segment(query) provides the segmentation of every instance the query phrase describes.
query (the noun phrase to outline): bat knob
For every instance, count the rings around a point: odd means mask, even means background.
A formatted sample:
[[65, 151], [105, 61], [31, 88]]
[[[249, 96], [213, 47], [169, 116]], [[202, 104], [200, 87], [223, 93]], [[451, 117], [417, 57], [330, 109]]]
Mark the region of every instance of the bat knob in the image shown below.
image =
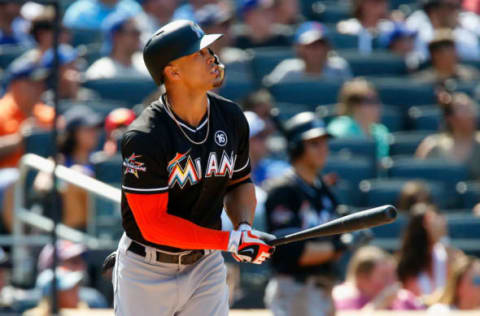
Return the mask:
[[396, 208], [392, 205], [387, 205], [385, 208], [384, 213], [386, 218], [391, 220], [393, 222], [396, 218], [398, 213]]

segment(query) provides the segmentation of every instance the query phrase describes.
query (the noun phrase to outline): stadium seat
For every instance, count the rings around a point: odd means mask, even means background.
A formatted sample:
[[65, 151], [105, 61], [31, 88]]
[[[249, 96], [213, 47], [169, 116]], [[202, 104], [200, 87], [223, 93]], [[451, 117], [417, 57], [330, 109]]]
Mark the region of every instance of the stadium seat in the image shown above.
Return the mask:
[[359, 50], [345, 50], [341, 51], [337, 51], [339, 55], [347, 60], [350, 66], [354, 76], [402, 76], [407, 74], [407, 66], [404, 59], [398, 56], [392, 54], [387, 51], [375, 51], [370, 54], [362, 54], [357, 51]]
[[2, 69], [6, 69], [8, 66], [13, 60], [21, 55], [27, 51], [27, 48], [23, 46], [17, 45], [0, 45], [0, 70]]
[[[372, 207], [378, 205], [389, 204], [396, 205], [400, 196], [400, 194], [405, 184], [409, 180], [403, 179], [387, 178], [389, 179], [370, 179], [362, 181], [359, 186], [362, 196], [362, 205], [366, 207]], [[424, 181], [430, 191], [435, 204], [442, 209], [447, 208], [447, 204], [445, 186], [441, 183], [430, 181]]]
[[297, 114], [301, 112], [308, 111], [314, 111], [313, 107], [308, 105], [298, 104], [287, 103], [277, 102], [279, 103], [275, 103], [275, 107], [279, 110], [279, 117], [281, 121], [285, 121]]
[[464, 182], [459, 182], [456, 187], [459, 195], [460, 202], [460, 206], [467, 209], [472, 209], [476, 204], [480, 203], [480, 182], [476, 181], [468, 181]]
[[357, 49], [358, 47], [358, 36], [354, 35], [344, 34], [336, 32], [333, 32], [329, 34], [329, 38], [334, 49]]
[[330, 188], [332, 192], [337, 199], [338, 203], [351, 206], [358, 206], [359, 204], [360, 195], [356, 185], [344, 180], [340, 180], [332, 186]]
[[223, 85], [220, 89], [219, 94], [224, 97], [236, 101], [240, 101], [247, 97], [251, 93], [255, 91], [259, 88], [251, 78], [244, 78], [236, 76], [232, 73], [227, 72], [227, 76], [225, 81]]
[[337, 174], [341, 180], [349, 181], [354, 186], [358, 185], [359, 182], [365, 179], [375, 178], [376, 174], [376, 170], [375, 166], [370, 159], [362, 157], [356, 157], [353, 160], [350, 155], [334, 154], [330, 154], [327, 160], [326, 166], [324, 168], [322, 172], [325, 174], [328, 173], [333, 172]]
[[423, 130], [438, 131], [439, 129], [442, 118], [442, 114], [440, 108], [437, 106], [413, 106], [408, 111], [408, 115], [411, 127], [415, 130]]
[[332, 154], [336, 154], [340, 155], [344, 157], [347, 156], [353, 158], [359, 157], [363, 157], [369, 160], [372, 165], [375, 166], [376, 156], [376, 144], [374, 140], [364, 139], [357, 137], [350, 138], [334, 138], [329, 141], [329, 148]]
[[480, 239], [480, 218], [477, 217], [470, 213], [463, 214], [447, 214], [446, 219], [448, 227], [448, 231], [451, 242], [453, 246], [459, 248], [464, 251], [468, 253], [476, 256], [480, 255], [480, 243], [478, 242]]
[[31, 153], [47, 158], [52, 156], [55, 148], [54, 149], [53, 133], [50, 131], [36, 130], [26, 137], [25, 142], [25, 153]]
[[448, 192], [452, 192], [448, 195], [446, 203], [448, 207], [453, 207], [457, 204], [458, 198], [455, 188], [457, 183], [461, 181], [465, 181], [468, 177], [468, 171], [464, 165], [455, 163], [441, 159], [424, 159], [426, 160], [411, 158], [400, 158], [394, 159], [388, 170], [388, 174], [390, 178], [425, 179], [425, 180], [442, 182]]
[[142, 102], [146, 98], [157, 89], [157, 87], [153, 80], [149, 78], [128, 79], [118, 78], [113, 78], [111, 79], [105, 79], [89, 80], [84, 83], [85, 87], [93, 90], [99, 94], [101, 98], [113, 100], [118, 100], [132, 106]]
[[331, 104], [337, 101], [337, 94], [342, 84], [341, 82], [317, 80], [306, 81], [300, 80], [292, 80], [279, 83], [268, 87], [274, 98], [278, 102], [282, 102], [298, 104], [303, 104], [312, 106], [316, 106], [320, 104]]
[[400, 106], [405, 107], [409, 107], [414, 105], [431, 104], [435, 104], [435, 97], [433, 85], [416, 82], [408, 78], [370, 78], [378, 91], [381, 101], [385, 104]]
[[336, 23], [342, 20], [347, 19], [351, 17], [351, 12], [350, 7], [346, 4], [335, 1], [303, 0], [305, 1], [301, 1], [301, 9], [303, 14], [307, 19], [320, 21], [324, 23]]
[[61, 100], [59, 103], [59, 113], [62, 114], [70, 108], [78, 104], [84, 105], [88, 107], [100, 115], [104, 117], [112, 110], [121, 107], [128, 107], [126, 103], [118, 100], [96, 99], [79, 101], [65, 100]]
[[374, 234], [375, 238], [391, 238], [398, 239], [401, 237], [404, 230], [408, 222], [408, 217], [403, 214], [398, 214], [397, 219], [393, 223], [379, 226], [371, 228]]
[[99, 162], [94, 164], [95, 172], [95, 177], [99, 180], [111, 184], [116, 184], [121, 183], [122, 179], [121, 169], [122, 163], [122, 158], [120, 154], [118, 154], [105, 160]]
[[70, 28], [69, 31], [72, 37], [72, 38], [71, 42], [73, 46], [85, 45], [97, 43], [102, 43], [103, 39], [103, 34], [101, 30], [83, 29], [74, 28]]
[[424, 138], [433, 133], [430, 131], [402, 131], [398, 132], [392, 133], [390, 144], [390, 156], [408, 155], [412, 156], [421, 142]]
[[295, 57], [295, 53], [293, 49], [284, 47], [265, 47], [263, 48], [250, 49], [249, 52], [252, 56], [251, 64], [254, 76], [256, 81], [260, 83], [265, 76], [271, 73], [276, 66], [282, 61], [286, 59]]

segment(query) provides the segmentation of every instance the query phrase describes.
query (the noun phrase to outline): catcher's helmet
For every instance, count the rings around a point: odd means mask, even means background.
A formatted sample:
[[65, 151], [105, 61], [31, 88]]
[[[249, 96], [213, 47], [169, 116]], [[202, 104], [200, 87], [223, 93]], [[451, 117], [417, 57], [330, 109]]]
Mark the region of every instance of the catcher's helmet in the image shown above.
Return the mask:
[[312, 112], [302, 112], [297, 114], [284, 123], [284, 128], [287, 140], [290, 158], [294, 158], [302, 154], [303, 150], [303, 141], [323, 136], [332, 137], [326, 130], [325, 123]]
[[206, 35], [200, 27], [194, 22], [186, 20], [178, 20], [167, 24], [161, 28], [149, 39], [144, 48], [143, 55], [145, 64], [154, 81], [159, 85], [163, 83], [163, 70], [171, 61], [194, 53], [210, 45], [224, 35], [220, 34], [212, 34]]

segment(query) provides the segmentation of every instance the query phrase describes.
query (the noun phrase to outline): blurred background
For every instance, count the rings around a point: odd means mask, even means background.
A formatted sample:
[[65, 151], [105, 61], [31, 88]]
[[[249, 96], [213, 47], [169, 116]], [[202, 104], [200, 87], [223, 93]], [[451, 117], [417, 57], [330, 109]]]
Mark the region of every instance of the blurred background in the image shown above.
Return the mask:
[[[161, 26], [175, 19], [193, 19], [208, 33], [224, 33], [224, 37], [212, 47], [226, 66], [226, 82], [216, 93], [233, 100], [255, 115], [250, 115], [251, 158], [258, 199], [255, 228], [265, 230], [263, 187], [290, 167], [285, 142], [271, 116], [273, 108], [282, 122], [300, 112], [311, 111], [324, 121], [334, 138], [329, 142], [329, 154], [321, 175], [341, 204], [340, 208], [350, 212], [384, 204], [393, 204], [401, 211], [397, 222], [372, 229], [368, 243], [355, 246], [338, 260], [338, 285], [333, 294], [337, 308], [342, 309], [342, 283], [358, 276], [355, 269], [362, 270], [366, 287], [385, 297], [378, 309], [395, 309], [389, 300], [403, 288], [419, 300], [414, 309], [438, 308], [441, 304], [469, 310], [480, 308], [480, 124], [479, 108], [480, 92], [480, 0], [471, 0], [59, 0], [58, 63], [54, 59], [55, 8], [46, 2], [0, 0], [0, 231], [0, 310], [17, 314], [49, 311], [53, 276], [52, 267], [57, 267], [56, 289], [60, 308], [112, 308], [113, 291], [109, 280], [100, 274], [104, 257], [114, 250], [122, 232], [120, 210], [121, 159], [118, 143], [124, 130], [147, 105], [162, 95], [143, 64], [142, 49], [147, 39]], [[264, 309], [263, 295], [271, 272], [269, 266], [240, 265], [227, 258], [232, 309]], [[389, 277], [378, 284], [371, 278], [379, 262], [391, 262]], [[428, 286], [412, 286], [411, 281], [426, 273], [431, 276]], [[54, 252], [50, 237], [54, 226], [59, 238]], [[51, 176], [54, 153], [59, 164], [54, 182]], [[54, 119], [55, 87], [58, 91], [58, 119]], [[371, 263], [371, 269], [361, 269], [363, 259]], [[57, 63], [58, 85], [52, 71]], [[399, 281], [399, 288], [391, 289], [395, 279]]]

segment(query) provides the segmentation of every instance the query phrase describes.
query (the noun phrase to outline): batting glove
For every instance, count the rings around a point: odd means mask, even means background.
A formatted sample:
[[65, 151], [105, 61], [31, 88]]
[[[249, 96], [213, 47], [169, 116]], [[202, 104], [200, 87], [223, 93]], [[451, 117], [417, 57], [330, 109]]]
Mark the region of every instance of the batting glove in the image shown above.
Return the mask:
[[260, 264], [269, 258], [270, 258], [274, 251], [274, 247], [270, 246], [266, 242], [276, 238], [276, 236], [255, 230], [235, 230], [230, 232], [229, 249], [234, 259], [239, 262], [248, 262], [256, 264]]

